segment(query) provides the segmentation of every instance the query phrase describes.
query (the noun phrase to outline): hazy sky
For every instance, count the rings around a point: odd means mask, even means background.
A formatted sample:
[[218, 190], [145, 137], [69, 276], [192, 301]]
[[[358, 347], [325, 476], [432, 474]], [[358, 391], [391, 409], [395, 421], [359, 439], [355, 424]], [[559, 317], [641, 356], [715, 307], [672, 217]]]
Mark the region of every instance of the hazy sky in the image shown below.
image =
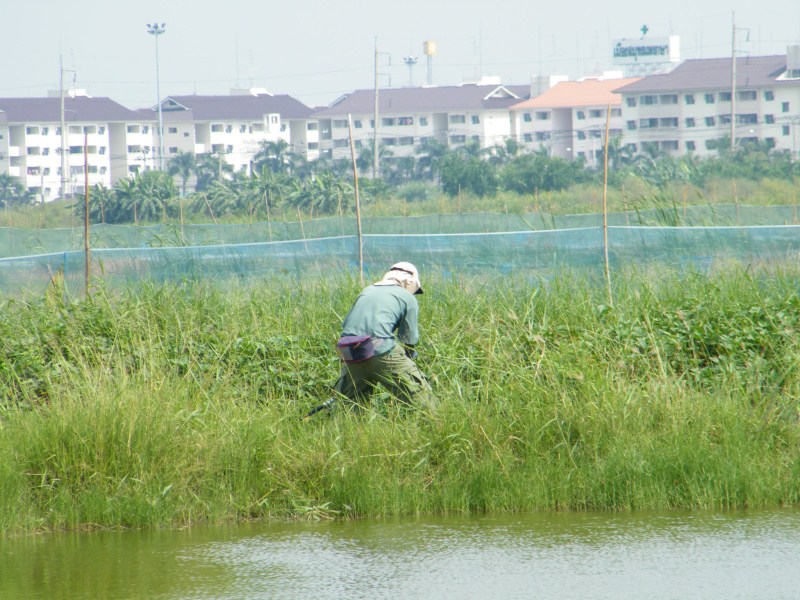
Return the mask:
[[[373, 87], [373, 62], [376, 39], [380, 57], [381, 87], [425, 83], [428, 69], [422, 51], [423, 40], [435, 40], [438, 50], [431, 66], [435, 84], [456, 84], [483, 76], [500, 76], [504, 83], [527, 84], [533, 74], [566, 74], [572, 78], [611, 68], [611, 39], [639, 37], [642, 25], [649, 27], [648, 37], [681, 35], [681, 59], [731, 56], [732, 15], [736, 21], [739, 56], [784, 53], [787, 45], [800, 42], [800, 0], [677, 0], [657, 2], [614, 0], [605, 4], [583, 0], [544, 2], [517, 0], [420, 0], [363, 2], [354, 0], [157, 0], [0, 0], [0, 97], [43, 96], [59, 87], [59, 56], [63, 57], [66, 80], [96, 96], [107, 96], [130, 108], [153, 106], [157, 100], [155, 39], [147, 33], [146, 23], [165, 22], [167, 31], [159, 38], [160, 96], [184, 94], [227, 94], [231, 87], [263, 87], [272, 93], [289, 94], [312, 106], [326, 105], [349, 90]], [[412, 73], [402, 60], [407, 55], [420, 57]]]

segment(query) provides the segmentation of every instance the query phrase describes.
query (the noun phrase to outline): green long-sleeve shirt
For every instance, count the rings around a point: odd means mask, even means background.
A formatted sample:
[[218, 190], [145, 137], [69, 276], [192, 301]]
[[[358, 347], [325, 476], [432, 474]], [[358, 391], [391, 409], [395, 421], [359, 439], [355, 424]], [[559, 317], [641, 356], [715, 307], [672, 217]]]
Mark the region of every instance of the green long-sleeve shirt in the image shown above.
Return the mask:
[[416, 345], [419, 339], [418, 322], [419, 309], [417, 299], [403, 287], [392, 285], [372, 285], [365, 288], [357, 298], [343, 322], [342, 336], [370, 335], [373, 339], [376, 354], [383, 354], [390, 351], [395, 345], [395, 331], [400, 342], [409, 345]]

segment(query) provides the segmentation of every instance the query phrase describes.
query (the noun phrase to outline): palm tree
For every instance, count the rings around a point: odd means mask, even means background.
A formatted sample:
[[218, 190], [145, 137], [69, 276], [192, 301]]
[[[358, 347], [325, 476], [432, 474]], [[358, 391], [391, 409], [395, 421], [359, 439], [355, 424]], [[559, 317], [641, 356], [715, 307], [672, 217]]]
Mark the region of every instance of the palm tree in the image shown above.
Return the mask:
[[181, 197], [186, 197], [187, 180], [195, 173], [197, 165], [197, 160], [194, 154], [189, 152], [180, 152], [168, 161], [168, 172], [170, 176], [180, 176], [181, 180]]
[[227, 179], [233, 172], [232, 166], [224, 160], [223, 154], [200, 154], [196, 159], [195, 174], [197, 179], [195, 187], [197, 191], [203, 191], [208, 190], [213, 182]]
[[264, 140], [259, 144], [259, 148], [253, 158], [254, 170], [261, 170], [264, 166], [275, 173], [286, 173], [290, 171], [291, 162], [288, 150], [289, 145], [285, 140], [281, 139], [277, 141], [272, 141]]

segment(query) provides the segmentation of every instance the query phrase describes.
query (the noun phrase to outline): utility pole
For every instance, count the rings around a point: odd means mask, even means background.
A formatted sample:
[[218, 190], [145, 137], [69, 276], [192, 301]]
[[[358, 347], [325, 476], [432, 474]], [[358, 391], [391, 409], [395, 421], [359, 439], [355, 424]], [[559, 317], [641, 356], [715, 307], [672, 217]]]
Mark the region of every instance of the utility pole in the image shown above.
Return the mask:
[[374, 103], [373, 126], [373, 167], [372, 172], [373, 180], [377, 179], [379, 166], [378, 151], [378, 127], [379, 109], [378, 86], [378, 60], [377, 37], [376, 35], [374, 42]]
[[158, 37], [165, 32], [165, 23], [154, 23], [152, 24], [147, 24], [147, 30], [149, 34], [153, 35], [155, 39], [156, 61], [157, 106], [158, 116], [158, 141], [159, 155], [158, 164], [160, 172], [164, 170], [163, 124], [160, 91], [159, 61], [158, 44]]
[[735, 149], [736, 139], [736, 132], [735, 128], [736, 124], [735, 102], [736, 98], [736, 37], [735, 12], [732, 12], [732, 32], [731, 77], [731, 92], [730, 105], [731, 109], [730, 120], [730, 149], [732, 153]]
[[61, 54], [59, 57], [60, 81], [60, 128], [61, 134], [60, 138], [61, 144], [61, 155], [60, 159], [61, 165], [61, 186], [60, 195], [63, 200], [67, 195], [67, 185], [68, 177], [67, 172], [68, 168], [67, 149], [67, 136], [65, 118], [65, 98], [63, 80], [64, 69], [63, 68], [63, 58]]
[[377, 41], [377, 36], [375, 37], [374, 58], [374, 98], [373, 133], [373, 179], [377, 179], [379, 172], [379, 144], [378, 140], [379, 116], [379, 78], [381, 74], [378, 70], [379, 57], [381, 54], [390, 55], [387, 53], [378, 52]]

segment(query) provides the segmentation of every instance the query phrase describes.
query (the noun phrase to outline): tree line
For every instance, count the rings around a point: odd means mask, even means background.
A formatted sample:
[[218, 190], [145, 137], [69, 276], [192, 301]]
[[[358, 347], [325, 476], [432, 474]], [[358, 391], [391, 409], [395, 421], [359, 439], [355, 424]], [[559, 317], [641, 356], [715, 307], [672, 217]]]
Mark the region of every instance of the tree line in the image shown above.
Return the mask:
[[[234, 216], [256, 219], [270, 218], [273, 211], [295, 211], [323, 215], [343, 214], [352, 211], [354, 202], [352, 163], [349, 159], [324, 158], [311, 162], [292, 152], [285, 141], [262, 142], [247, 171], [234, 172], [222, 155], [179, 153], [170, 160], [166, 171], [146, 171], [118, 181], [113, 187], [95, 186], [90, 190], [90, 217], [94, 222], [113, 223], [153, 222], [196, 214], [205, 214], [213, 219]], [[591, 167], [582, 160], [567, 160], [552, 156], [546, 148], [531, 152], [512, 139], [492, 148], [483, 148], [475, 141], [453, 149], [443, 142], [433, 139], [423, 141], [414, 156], [395, 157], [386, 146], [379, 147], [380, 170], [379, 177], [361, 177], [358, 184], [363, 202], [395, 194], [413, 202], [437, 191], [452, 197], [463, 194], [489, 198], [504, 190], [522, 195], [562, 190], [576, 184], [603, 183], [603, 167]], [[632, 175], [659, 189], [678, 181], [701, 187], [712, 179], [768, 179], [791, 180], [800, 176], [800, 163], [787, 152], [778, 152], [759, 142], [743, 143], [732, 150], [725, 139], [718, 140], [716, 156], [701, 158], [691, 154], [674, 157], [647, 146], [643, 154], [633, 155], [617, 138], [608, 141], [608, 179], [610, 186], [619, 186]], [[0, 174], [0, 207], [32, 204], [38, 199], [15, 178]], [[371, 174], [373, 156], [371, 147], [362, 147], [355, 163], [360, 174]], [[190, 181], [194, 189], [189, 193]]]

